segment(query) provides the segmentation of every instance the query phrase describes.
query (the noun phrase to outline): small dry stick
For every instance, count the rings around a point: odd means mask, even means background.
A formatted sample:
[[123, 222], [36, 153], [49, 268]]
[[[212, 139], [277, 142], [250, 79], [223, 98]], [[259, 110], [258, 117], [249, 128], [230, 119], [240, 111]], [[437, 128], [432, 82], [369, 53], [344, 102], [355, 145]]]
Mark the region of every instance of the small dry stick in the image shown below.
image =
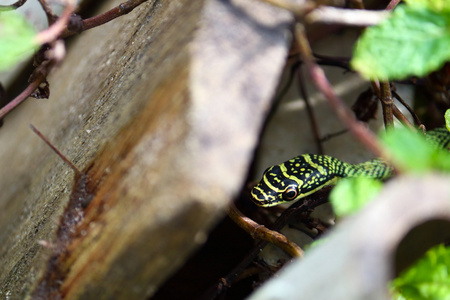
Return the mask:
[[387, 5], [386, 10], [391, 10], [395, 8], [400, 2], [402, 0], [391, 0], [389, 4]]
[[[0, 121], [10, 112], [16, 108], [28, 98], [45, 80], [50, 71], [54, 65], [54, 62], [50, 62], [47, 66], [42, 68], [35, 79], [31, 82], [27, 88], [23, 91], [14, 99], [5, 106], [0, 109]], [[40, 32], [35, 38], [36, 43], [41, 44], [47, 43], [56, 40], [65, 28], [70, 17], [75, 9], [74, 5], [69, 4], [64, 11], [60, 18], [51, 26], [45, 30]]]
[[243, 215], [236, 207], [232, 202], [229, 209], [228, 214], [233, 221], [240, 227], [248, 233], [255, 239], [259, 239], [267, 241], [275, 245], [280, 248], [293, 257], [302, 257], [304, 253], [302, 249], [297, 245], [291, 241], [287, 239], [284, 235], [276, 231], [271, 230], [262, 225], [257, 223], [251, 219]]
[[419, 118], [412, 108], [407, 104], [395, 90], [392, 90], [391, 92], [395, 99], [397, 99], [410, 113], [413, 118], [416, 125], [419, 126], [421, 125], [421, 122]]
[[381, 81], [380, 83], [381, 97], [380, 99], [382, 104], [383, 112], [384, 123], [387, 130], [392, 128], [394, 124], [393, 115], [393, 105], [394, 101], [392, 97], [390, 85], [388, 81]]
[[37, 44], [42, 44], [51, 42], [56, 40], [64, 31], [69, 21], [70, 17], [73, 13], [76, 7], [76, 5], [68, 4], [60, 17], [48, 28], [42, 31], [36, 35], [35, 40]]
[[8, 5], [0, 5], [0, 11], [3, 10], [5, 10], [16, 9], [20, 7], [24, 4], [25, 4], [27, 0], [20, 0], [12, 4]]
[[371, 81], [370, 81], [372, 88], [373, 91], [379, 100], [380, 99], [383, 97], [381, 95], [380, 84], [378, 80], [373, 80]]
[[[91, 18], [86, 19], [82, 21], [83, 25], [82, 26], [82, 31], [84, 31], [104, 24], [116, 18], [129, 13], [137, 7], [143, 3], [149, 0], [129, 0], [129, 1], [122, 3], [118, 6], [104, 13]], [[73, 34], [67, 32], [67, 36]]]
[[397, 107], [398, 106], [393, 105], [392, 108], [393, 113], [396, 118], [403, 124], [409, 128], [414, 131], [417, 131], [411, 123]]
[[34, 92], [45, 79], [46, 75], [41, 73], [34, 79], [34, 81], [30, 83], [28, 87], [23, 91], [15, 98], [10, 102], [2, 108], [0, 110], [0, 120], [1, 120], [9, 113], [16, 108]]
[[[251, 264], [268, 242], [260, 239], [244, 259], [224, 277], [220, 279], [218, 283], [202, 297], [199, 299], [206, 300], [211, 300], [215, 299], [228, 288], [231, 286], [247, 266]], [[308, 211], [318, 206], [327, 202], [328, 195], [332, 187], [328, 186], [309, 196], [293, 204], [287, 209], [282, 214], [276, 221], [272, 228], [274, 230], [279, 230], [286, 225], [289, 219], [294, 215], [299, 213]]]
[[351, 112], [346, 107], [340, 98], [336, 95], [326, 77], [322, 69], [315, 63], [309, 43], [307, 39], [303, 24], [297, 23], [295, 27], [295, 36], [300, 52], [301, 57], [305, 63], [312, 79], [314, 83], [323, 94], [339, 117], [356, 137], [376, 155], [382, 157], [386, 156], [377, 141], [373, 133], [367, 129], [364, 125], [357, 121]]
[[33, 131], [35, 133], [55, 152], [65, 163], [79, 175], [84, 177], [84, 173], [80, 170], [64, 155], [41, 133], [38, 129], [31, 124], [30, 123], [30, 127]]
[[[62, 15], [58, 19], [58, 20], [45, 30], [41, 32], [35, 37], [35, 41], [39, 44], [47, 43], [53, 41], [59, 37], [64, 38], [73, 35], [75, 32], [63, 32], [66, 27], [70, 17], [73, 13], [75, 6], [70, 2], [66, 7]], [[105, 13], [98, 16], [87, 19], [83, 21], [83, 31], [103, 24], [128, 13], [144, 2], [149, 0], [131, 0], [126, 2], [125, 2]], [[0, 109], [0, 121], [10, 112], [28, 98], [31, 93], [38, 88], [40, 84], [44, 81], [46, 77], [54, 65], [50, 64], [43, 73], [33, 80], [27, 88], [7, 105]]]
[[302, 68], [300, 67], [299, 66], [297, 70], [298, 86], [301, 94], [304, 100], [307, 112], [309, 116], [310, 125], [312, 129], [317, 148], [319, 154], [324, 154], [324, 151], [321, 140], [317, 120], [315, 116], [314, 112], [310, 103], [304, 80], [303, 79], [303, 75]]
[[38, 0], [47, 17], [48, 25], [52, 25], [56, 20], [58, 18], [53, 12], [47, 0]]

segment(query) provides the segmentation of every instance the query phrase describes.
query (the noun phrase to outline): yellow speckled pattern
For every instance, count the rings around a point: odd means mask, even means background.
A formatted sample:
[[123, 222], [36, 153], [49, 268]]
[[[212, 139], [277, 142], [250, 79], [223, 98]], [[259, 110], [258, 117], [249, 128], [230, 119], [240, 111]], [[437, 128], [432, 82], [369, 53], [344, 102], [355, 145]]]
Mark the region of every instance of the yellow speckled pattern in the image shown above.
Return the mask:
[[444, 127], [441, 127], [427, 132], [426, 137], [425, 135], [426, 140], [434, 144], [439, 147], [445, 148], [449, 148], [450, 146], [450, 135], [448, 130]]
[[[358, 177], [363, 176], [381, 180], [391, 177], [394, 169], [381, 159], [376, 159], [358, 164], [350, 164], [339, 160], [330, 156], [310, 154], [305, 154], [291, 159], [279, 165], [272, 166], [265, 171], [261, 180], [251, 191], [253, 201], [259, 206], [268, 207], [297, 200], [309, 195], [319, 190], [328, 185], [334, 185], [340, 178], [347, 177]], [[445, 128], [438, 128], [427, 133], [426, 138], [429, 142], [434, 144], [439, 147], [448, 148], [450, 145], [450, 132]]]
[[380, 160], [376, 160], [354, 165], [341, 161], [333, 157], [324, 155], [305, 154], [291, 159], [279, 165], [273, 166], [266, 170], [260, 183], [251, 190], [253, 200], [257, 205], [267, 207], [297, 200], [313, 193], [325, 186], [335, 184], [339, 178], [346, 177], [367, 176], [372, 178], [385, 179], [392, 175], [392, 169], [385, 163]]

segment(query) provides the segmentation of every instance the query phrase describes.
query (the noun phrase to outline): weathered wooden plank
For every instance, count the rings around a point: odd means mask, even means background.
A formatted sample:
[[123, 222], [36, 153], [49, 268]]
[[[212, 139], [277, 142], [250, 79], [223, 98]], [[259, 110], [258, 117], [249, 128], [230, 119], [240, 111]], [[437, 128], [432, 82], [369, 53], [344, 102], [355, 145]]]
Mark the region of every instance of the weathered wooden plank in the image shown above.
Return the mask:
[[[142, 299], [152, 294], [163, 280], [180, 266], [189, 253], [204, 241], [209, 229], [222, 214], [224, 208], [242, 184], [270, 98], [274, 92], [287, 52], [289, 15], [257, 1], [173, 1], [150, 1], [128, 15], [101, 27], [84, 33], [73, 43], [63, 64], [50, 78], [51, 98], [47, 101], [30, 101], [9, 116], [0, 132], [0, 142], [3, 146], [0, 153], [0, 188], [2, 192], [0, 207], [0, 296], [19, 300], [30, 294], [35, 298], [61, 297], [65, 299], [104, 299], [111, 298]], [[90, 202], [73, 196], [80, 185], [74, 183], [72, 172], [28, 128], [28, 123], [33, 123], [87, 175], [87, 189], [92, 198]], [[50, 244], [49, 249], [41, 246], [40, 240]], [[121, 2], [111, 1], [106, 4], [110, 7]], [[71, 215], [67, 213], [68, 206], [75, 210]]]

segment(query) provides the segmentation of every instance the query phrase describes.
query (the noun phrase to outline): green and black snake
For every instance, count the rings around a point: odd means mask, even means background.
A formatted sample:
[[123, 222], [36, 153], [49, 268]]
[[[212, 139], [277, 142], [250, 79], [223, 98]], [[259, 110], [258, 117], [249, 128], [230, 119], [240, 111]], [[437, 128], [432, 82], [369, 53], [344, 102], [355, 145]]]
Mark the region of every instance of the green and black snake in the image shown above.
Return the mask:
[[[252, 199], [258, 206], [269, 207], [284, 203], [295, 201], [307, 196], [319, 190], [328, 185], [334, 185], [340, 178], [347, 177], [360, 177], [362, 176], [382, 180], [389, 178], [393, 173], [393, 168], [387, 163], [379, 159], [372, 160], [358, 164], [350, 164], [333, 157], [325, 155], [305, 154], [293, 158], [279, 165], [272, 166], [265, 171], [261, 180], [251, 191]], [[445, 128], [438, 128], [427, 133], [426, 137], [427, 141], [443, 148], [449, 147], [450, 143], [450, 132]]]

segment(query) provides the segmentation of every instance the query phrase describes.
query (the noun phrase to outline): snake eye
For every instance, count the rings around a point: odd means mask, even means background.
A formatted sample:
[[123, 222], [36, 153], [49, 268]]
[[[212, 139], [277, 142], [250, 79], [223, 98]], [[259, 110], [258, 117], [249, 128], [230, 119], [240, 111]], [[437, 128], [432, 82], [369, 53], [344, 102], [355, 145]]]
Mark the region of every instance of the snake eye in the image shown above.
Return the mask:
[[286, 189], [286, 190], [283, 194], [283, 196], [284, 200], [291, 201], [295, 199], [297, 195], [297, 190], [295, 186], [291, 186]]

